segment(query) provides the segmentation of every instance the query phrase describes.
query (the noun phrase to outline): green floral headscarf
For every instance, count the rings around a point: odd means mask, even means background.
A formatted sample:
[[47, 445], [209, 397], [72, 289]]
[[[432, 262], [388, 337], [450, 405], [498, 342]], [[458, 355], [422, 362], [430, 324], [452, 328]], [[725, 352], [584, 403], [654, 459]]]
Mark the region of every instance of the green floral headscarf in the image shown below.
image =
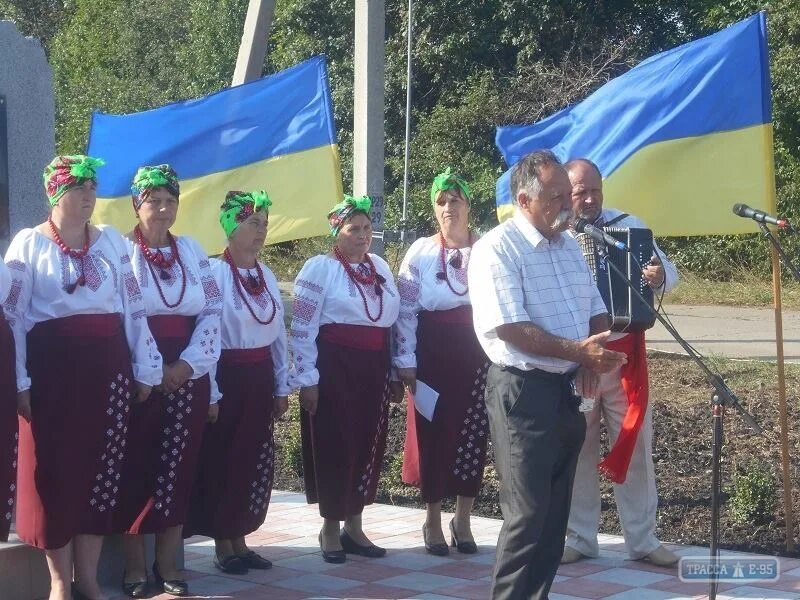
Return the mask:
[[43, 175], [44, 184], [50, 205], [55, 206], [59, 200], [69, 189], [83, 185], [87, 181], [96, 181], [96, 169], [105, 164], [104, 160], [83, 155], [65, 155], [55, 157], [44, 170]]
[[153, 188], [164, 187], [169, 193], [178, 198], [180, 194], [180, 187], [176, 173], [173, 168], [166, 164], [155, 166], [144, 166], [138, 169], [131, 186], [131, 194], [134, 208], [137, 212]]
[[364, 196], [356, 198], [345, 194], [343, 201], [334, 206], [332, 210], [327, 214], [332, 236], [337, 236], [346, 221], [356, 212], [361, 212], [369, 217], [372, 204], [370, 196]]
[[272, 202], [265, 191], [244, 192], [240, 191], [228, 191], [226, 198], [220, 208], [220, 223], [228, 239], [239, 226], [239, 225], [256, 212], [263, 210], [267, 211], [272, 204]]
[[441, 192], [455, 189], [460, 191], [468, 202], [472, 202], [472, 195], [469, 187], [465, 180], [458, 175], [451, 172], [451, 168], [449, 166], [446, 170], [435, 177], [431, 189], [431, 202], [435, 205], [437, 196]]

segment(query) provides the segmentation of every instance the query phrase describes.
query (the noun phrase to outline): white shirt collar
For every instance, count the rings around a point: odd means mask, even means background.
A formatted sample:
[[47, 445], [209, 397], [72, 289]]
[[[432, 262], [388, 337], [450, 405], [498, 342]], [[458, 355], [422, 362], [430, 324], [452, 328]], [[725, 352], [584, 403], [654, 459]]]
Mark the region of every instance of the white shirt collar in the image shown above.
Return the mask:
[[563, 246], [564, 242], [564, 235], [562, 231], [558, 237], [552, 241], [547, 238], [522, 215], [518, 207], [515, 210], [513, 218], [514, 223], [525, 238], [528, 241], [536, 248], [542, 247], [548, 245], [559, 247]]

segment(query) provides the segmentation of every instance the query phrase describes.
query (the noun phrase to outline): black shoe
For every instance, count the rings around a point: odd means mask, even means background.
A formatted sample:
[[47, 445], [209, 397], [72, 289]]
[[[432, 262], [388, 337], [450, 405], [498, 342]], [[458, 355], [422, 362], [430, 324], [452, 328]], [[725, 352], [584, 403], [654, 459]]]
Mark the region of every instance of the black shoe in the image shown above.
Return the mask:
[[251, 550], [250, 550], [245, 554], [235, 556], [248, 568], [260, 570], [266, 570], [272, 568], [272, 562]]
[[246, 574], [248, 571], [248, 567], [241, 558], [235, 555], [232, 555], [222, 558], [215, 554], [213, 561], [213, 565], [218, 569], [226, 573], [233, 574]]
[[159, 572], [157, 562], [153, 562], [153, 573], [157, 585], [160, 586], [163, 592], [175, 596], [184, 596], [188, 595], [188, 584], [183, 580], [165, 580]]
[[344, 563], [346, 560], [346, 554], [344, 550], [328, 551], [325, 550], [322, 545], [322, 537], [320, 532], [319, 536], [319, 540], [322, 556], [325, 562], [337, 564]]
[[449, 526], [451, 537], [451, 545], [457, 548], [458, 552], [468, 554], [473, 554], [477, 552], [477, 544], [473, 541], [465, 541], [461, 542], [457, 539], [454, 526], [454, 519], [451, 519]]
[[134, 598], [146, 598], [148, 595], [148, 581], [128, 582], [125, 581], [125, 574], [123, 574], [122, 589], [123, 593], [129, 597]]
[[422, 528], [423, 539], [426, 551], [431, 554], [437, 556], [445, 556], [449, 554], [449, 549], [446, 543], [438, 543], [432, 544], [428, 543], [427, 538], [427, 529], [424, 524]]
[[371, 558], [379, 558], [385, 556], [387, 550], [372, 544], [366, 546], [362, 546], [356, 543], [350, 536], [344, 528], [340, 533], [340, 541], [345, 552]]

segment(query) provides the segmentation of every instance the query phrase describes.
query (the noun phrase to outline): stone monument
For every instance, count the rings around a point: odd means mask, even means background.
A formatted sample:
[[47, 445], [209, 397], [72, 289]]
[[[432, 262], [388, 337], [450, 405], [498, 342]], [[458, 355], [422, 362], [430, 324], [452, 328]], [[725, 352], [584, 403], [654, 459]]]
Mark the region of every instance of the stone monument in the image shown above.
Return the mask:
[[0, 21], [0, 83], [0, 251], [5, 251], [11, 238], [18, 230], [43, 222], [47, 213], [47, 204], [42, 181], [42, 170], [55, 154], [55, 140], [53, 78], [44, 50], [36, 39], [23, 37], [12, 22]]

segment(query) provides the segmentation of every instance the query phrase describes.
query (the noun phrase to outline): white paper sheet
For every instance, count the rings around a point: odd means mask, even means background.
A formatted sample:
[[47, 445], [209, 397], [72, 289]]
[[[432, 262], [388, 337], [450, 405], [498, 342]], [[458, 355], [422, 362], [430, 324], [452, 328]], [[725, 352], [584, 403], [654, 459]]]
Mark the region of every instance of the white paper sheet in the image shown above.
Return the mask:
[[439, 393], [423, 382], [417, 379], [416, 386], [416, 391], [412, 397], [416, 410], [429, 421], [432, 421]]

